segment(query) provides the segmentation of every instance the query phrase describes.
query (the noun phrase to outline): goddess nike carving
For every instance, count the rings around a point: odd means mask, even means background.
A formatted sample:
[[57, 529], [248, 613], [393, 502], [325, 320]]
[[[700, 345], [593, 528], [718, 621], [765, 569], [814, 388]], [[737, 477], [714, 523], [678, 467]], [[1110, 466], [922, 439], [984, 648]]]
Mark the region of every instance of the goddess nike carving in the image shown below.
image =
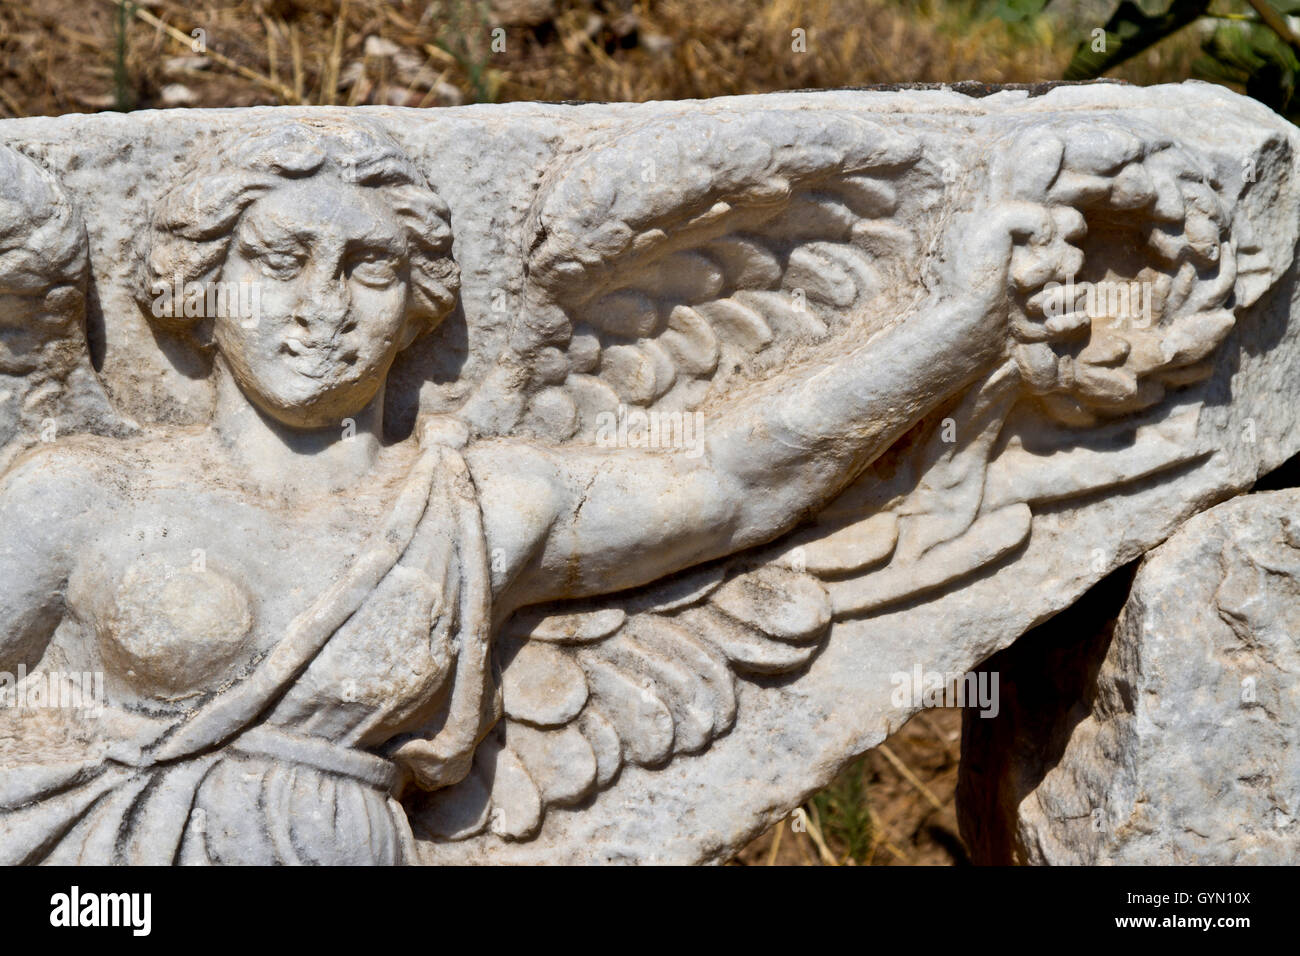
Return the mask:
[[[325, 118], [263, 121], [197, 158], [160, 196], [142, 233], [137, 300], [157, 330], [210, 359], [216, 404], [206, 425], [147, 425], [35, 444], [10, 464], [0, 487], [0, 669], [27, 674], [102, 672], [106, 698], [96, 719], [10, 708], [0, 747], [0, 853], [7, 862], [406, 863], [420, 860], [420, 843], [533, 836], [551, 807], [575, 805], [612, 783], [627, 763], [651, 768], [706, 749], [737, 721], [736, 681], [796, 675], [825, 645], [833, 621], [923, 597], [1021, 549], [1031, 530], [1032, 495], [996, 497], [985, 477], [1012, 410], [1078, 430], [1140, 411], [1208, 375], [1235, 313], [1260, 295], [1221, 198], [1190, 156], [1172, 143], [1103, 124], [1085, 145], [1009, 131], [982, 167], [947, 176], [909, 133], [849, 113], [771, 110], [642, 124], [557, 160], [541, 181], [520, 246], [527, 281], [507, 345], [458, 411], [422, 415], [411, 438], [391, 442], [384, 431], [386, 381], [395, 360], [460, 307], [453, 220], [428, 178], [377, 120]], [[1147, 330], [1048, 299], [1055, 285], [1090, 273], [1085, 239], [1123, 224], [1141, 245], [1141, 270], [1121, 278], [1154, 283], [1157, 319]], [[603, 418], [627, 411], [701, 415], [703, 452], [664, 440], [609, 449], [592, 440]], [[256, 316], [154, 307], [167, 283], [256, 285]], [[16, 272], [0, 255], [0, 288]]]

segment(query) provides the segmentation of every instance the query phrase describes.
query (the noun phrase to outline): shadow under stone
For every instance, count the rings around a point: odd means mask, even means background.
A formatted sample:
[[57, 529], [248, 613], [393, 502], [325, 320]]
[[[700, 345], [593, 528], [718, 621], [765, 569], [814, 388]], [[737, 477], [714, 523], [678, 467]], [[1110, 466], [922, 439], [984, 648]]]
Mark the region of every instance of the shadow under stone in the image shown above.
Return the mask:
[[1059, 761], [1075, 727], [1092, 711], [1097, 675], [1111, 643], [1117, 618], [1127, 599], [1139, 563], [1136, 559], [1100, 580], [1074, 604], [1028, 632], [1009, 647], [989, 657], [976, 669], [999, 674], [999, 711], [995, 717], [982, 717], [978, 708], [964, 709], [957, 803], [960, 831], [974, 864], [1009, 865], [1023, 861], [1016, 843], [1017, 807]]

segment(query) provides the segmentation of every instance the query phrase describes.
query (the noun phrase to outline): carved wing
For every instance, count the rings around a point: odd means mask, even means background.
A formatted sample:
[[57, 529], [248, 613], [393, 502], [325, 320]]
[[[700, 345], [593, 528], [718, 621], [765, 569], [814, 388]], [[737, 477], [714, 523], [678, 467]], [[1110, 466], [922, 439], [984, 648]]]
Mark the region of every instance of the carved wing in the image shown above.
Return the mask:
[[548, 807], [573, 805], [612, 782], [626, 764], [653, 768], [680, 754], [698, 753], [731, 728], [737, 714], [737, 679], [775, 677], [803, 668], [816, 653], [831, 624], [831, 602], [825, 587], [812, 575], [774, 566], [732, 576], [720, 565], [669, 580], [629, 600], [530, 610], [512, 619], [499, 641], [503, 719], [478, 749], [470, 775], [455, 787], [431, 795], [417, 821], [436, 839], [462, 839], [487, 830], [505, 838], [525, 838], [535, 833]]
[[[764, 549], [689, 572], [637, 593], [529, 609], [507, 623], [498, 649], [503, 718], [479, 749], [469, 778], [431, 796], [414, 820], [434, 839], [459, 840], [485, 832], [520, 840], [535, 834], [549, 807], [580, 804], [630, 765], [650, 768], [703, 749], [734, 725], [740, 681], [778, 678], [810, 665], [837, 619], [886, 612], [1012, 557], [1027, 546], [1037, 509], [1064, 498], [1140, 481], [1206, 454], [1194, 444], [1197, 408], [1165, 395], [1205, 379], [1238, 309], [1250, 306], [1290, 263], [1270, 261], [1241, 232], [1232, 197], [1174, 142], [1099, 124], [1087, 136], [1010, 134], [990, 160], [996, 201], [1041, 205], [1047, 225], [1017, 246], [1010, 266], [1012, 342], [1007, 362], [918, 424], [808, 524]], [[557, 174], [539, 203], [530, 262], [529, 314], [521, 350], [539, 376], [521, 413], [526, 429], [555, 440], [591, 440], [614, 408], [690, 409], [708, 401], [715, 386], [776, 376], [792, 362], [813, 358], [848, 330], [868, 335], [902, 313], [925, 289], [936, 236], [900, 226], [901, 221], [943, 223], [957, 177], [942, 175], [916, 142], [850, 116], [789, 113], [742, 119], [719, 115], [688, 143], [673, 138], [671, 122], [648, 126], [582, 155]], [[1146, 282], [1146, 318], [1085, 302], [1086, 289]], [[1047, 282], [1064, 274], [1080, 284], [1055, 300]]]
[[646, 125], [581, 153], [549, 178], [532, 216], [524, 320], [514, 342], [533, 378], [522, 415], [522, 429], [541, 438], [590, 440], [618, 409], [689, 410], [740, 381], [764, 377], [849, 329], [882, 325], [898, 312], [898, 289], [919, 289], [919, 251], [926, 239], [900, 223], [926, 220], [913, 214], [941, 193], [935, 171], [918, 170], [919, 141], [860, 118], [832, 113], [773, 111], [760, 115], [720, 114]]

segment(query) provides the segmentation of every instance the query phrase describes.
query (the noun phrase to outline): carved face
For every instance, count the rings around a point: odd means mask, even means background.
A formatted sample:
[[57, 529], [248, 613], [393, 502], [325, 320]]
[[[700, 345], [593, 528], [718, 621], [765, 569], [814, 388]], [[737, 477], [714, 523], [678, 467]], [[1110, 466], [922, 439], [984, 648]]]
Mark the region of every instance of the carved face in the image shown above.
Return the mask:
[[364, 408], [382, 385], [395, 355], [414, 338], [418, 323], [410, 316], [407, 235], [380, 190], [348, 183], [330, 174], [285, 183], [252, 203], [239, 221], [222, 273], [222, 282], [254, 282], [258, 305], [256, 318], [236, 316], [215, 319], [214, 340], [243, 391], [261, 410], [282, 423], [297, 427], [331, 427]]

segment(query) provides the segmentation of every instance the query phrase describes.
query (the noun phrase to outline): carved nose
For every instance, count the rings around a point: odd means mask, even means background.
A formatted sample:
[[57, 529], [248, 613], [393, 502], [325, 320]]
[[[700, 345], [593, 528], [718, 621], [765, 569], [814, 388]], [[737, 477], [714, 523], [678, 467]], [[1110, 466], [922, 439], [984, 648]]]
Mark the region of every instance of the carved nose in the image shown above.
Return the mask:
[[322, 272], [314, 276], [305, 284], [294, 313], [295, 322], [305, 329], [317, 331], [325, 335], [333, 334], [341, 325], [347, 313], [351, 301], [346, 282], [339, 277], [326, 275]]

